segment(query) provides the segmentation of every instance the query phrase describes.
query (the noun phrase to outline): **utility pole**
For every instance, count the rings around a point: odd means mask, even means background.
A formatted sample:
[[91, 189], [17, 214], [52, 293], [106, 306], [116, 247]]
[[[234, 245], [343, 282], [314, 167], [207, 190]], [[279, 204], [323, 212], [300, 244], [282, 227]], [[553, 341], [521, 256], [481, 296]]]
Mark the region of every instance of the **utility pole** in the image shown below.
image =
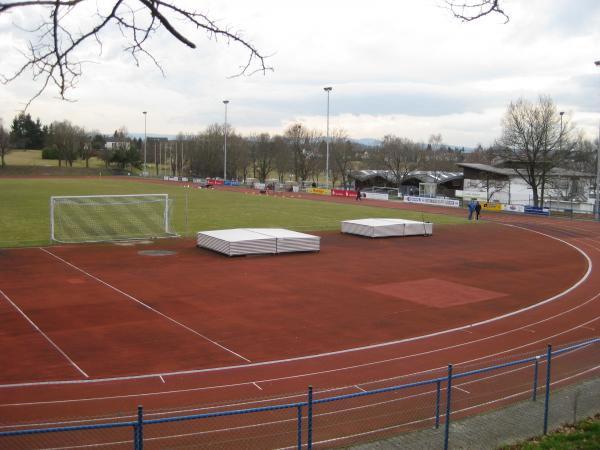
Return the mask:
[[327, 129], [326, 152], [326, 188], [330, 187], [329, 186], [329, 147], [330, 143], [329, 128], [329, 115], [330, 97], [330, 93], [333, 87], [325, 87], [323, 90], [327, 92]]
[[227, 106], [229, 102], [229, 100], [223, 100], [223, 102], [225, 106], [225, 115], [224, 136], [224, 177], [223, 175], [224, 182], [227, 178], [227, 136], [228, 132], [227, 127]]

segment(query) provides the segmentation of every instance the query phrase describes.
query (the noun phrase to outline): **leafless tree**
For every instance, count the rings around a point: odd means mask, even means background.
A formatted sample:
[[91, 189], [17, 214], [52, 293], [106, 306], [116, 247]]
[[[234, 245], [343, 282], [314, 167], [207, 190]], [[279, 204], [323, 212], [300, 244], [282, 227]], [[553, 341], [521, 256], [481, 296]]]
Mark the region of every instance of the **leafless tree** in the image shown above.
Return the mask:
[[8, 131], [4, 128], [2, 120], [0, 118], [0, 157], [1, 163], [0, 167], [5, 167], [5, 156], [10, 150], [10, 135]]
[[[103, 40], [107, 31], [116, 26], [127, 43], [125, 51], [129, 52], [135, 63], [139, 65], [139, 56], [144, 55], [151, 59], [164, 74], [163, 69], [148, 49], [148, 43], [159, 29], [164, 29], [176, 40], [190, 48], [196, 48], [196, 43], [184, 33], [192, 26], [197, 32], [205, 32], [209, 40], [223, 39], [247, 49], [247, 58], [234, 76], [273, 70], [266, 63], [266, 57], [238, 31], [220, 25], [208, 16], [193, 9], [177, 6], [176, 0], [113, 0], [105, 2], [94, 2], [90, 0], [22, 0], [0, 2], [0, 15], [23, 10], [30, 17], [39, 17], [39, 22], [28, 31], [32, 38], [29, 42], [27, 50], [21, 51], [26, 61], [12, 73], [0, 76], [2, 83], [7, 84], [31, 70], [34, 80], [40, 80], [41, 86], [28, 102], [25, 108], [50, 85], [54, 85], [62, 99], [67, 99], [68, 92], [75, 86], [82, 75], [84, 62], [78, 58], [78, 51], [88, 42], [96, 42], [101, 54]], [[91, 16], [87, 7], [96, 8]], [[75, 15], [78, 20], [72, 20]]]
[[308, 130], [303, 124], [297, 123], [289, 126], [284, 133], [288, 148], [293, 158], [293, 170], [296, 181], [304, 181], [308, 179], [311, 174], [314, 175], [316, 164], [320, 159], [319, 145], [321, 141], [319, 132]]
[[81, 154], [85, 145], [88, 140], [88, 136], [84, 129], [67, 121], [60, 122], [56, 121], [49, 126], [48, 144], [56, 146], [59, 153], [59, 168], [62, 164], [62, 159], [67, 164], [72, 167], [73, 163]]
[[276, 156], [275, 145], [268, 133], [263, 133], [253, 138], [252, 141], [252, 148], [254, 156], [254, 163], [256, 170], [256, 176], [258, 177], [259, 181], [264, 183], [274, 169]]
[[392, 135], [387, 135], [384, 138], [380, 151], [381, 159], [384, 167], [392, 173], [399, 189], [402, 181], [410, 171], [417, 169], [422, 158], [422, 150], [421, 146], [406, 138], [402, 138]]
[[437, 154], [442, 145], [443, 139], [441, 133], [436, 134], [432, 134], [428, 141], [428, 147], [431, 151], [432, 165], [434, 174], [434, 178], [437, 179], [437, 172], [438, 168], [437, 159]]
[[333, 160], [332, 181], [334, 187], [338, 180], [341, 180], [342, 186], [345, 188], [350, 184], [349, 179], [349, 174], [353, 168], [353, 164], [357, 159], [357, 155], [356, 146], [350, 140], [344, 131], [333, 131], [333, 139], [330, 152]]
[[505, 23], [509, 22], [509, 17], [500, 6], [500, 0], [471, 0], [459, 2], [447, 0], [446, 3], [454, 16], [464, 22], [469, 22], [491, 14], [499, 14], [505, 19]]
[[560, 116], [553, 101], [548, 96], [541, 96], [536, 104], [523, 99], [510, 104], [502, 122], [502, 135], [498, 142], [498, 148], [499, 156], [507, 160], [505, 164], [515, 169], [519, 176], [531, 187], [532, 191], [534, 206], [543, 206], [545, 185], [549, 171], [565, 160], [572, 151], [576, 142], [572, 139], [573, 127], [567, 116], [561, 124]]

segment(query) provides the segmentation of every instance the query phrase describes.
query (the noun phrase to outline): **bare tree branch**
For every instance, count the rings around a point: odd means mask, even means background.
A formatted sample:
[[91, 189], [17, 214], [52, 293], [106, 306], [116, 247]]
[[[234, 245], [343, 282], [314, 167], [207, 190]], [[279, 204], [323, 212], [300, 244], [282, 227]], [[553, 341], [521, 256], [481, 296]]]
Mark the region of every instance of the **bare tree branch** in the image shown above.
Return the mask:
[[51, 85], [57, 89], [61, 99], [68, 100], [67, 94], [76, 84], [82, 75], [82, 68], [84, 61], [77, 59], [77, 50], [84, 43], [92, 39], [98, 44], [102, 53], [102, 33], [112, 24], [116, 26], [129, 44], [124, 50], [130, 53], [136, 65], [139, 65], [138, 53], [147, 56], [164, 75], [164, 71], [157, 60], [146, 47], [153, 34], [162, 27], [175, 39], [193, 50], [198, 46], [180, 30], [184, 25], [192, 25], [198, 30], [207, 31], [209, 39], [216, 41], [221, 37], [244, 48], [248, 53], [248, 57], [236, 76], [274, 70], [265, 63], [268, 57], [262, 53], [239, 33], [222, 27], [205, 15], [194, 10], [177, 7], [174, 0], [112, 0], [112, 6], [108, 12], [101, 12], [100, 5], [96, 3], [96, 12], [92, 17], [92, 24], [81, 31], [73, 25], [67, 25], [65, 18], [83, 3], [90, 4], [92, 0], [24, 0], [9, 2], [0, 2], [0, 14], [15, 11], [20, 8], [39, 7], [46, 9], [48, 13], [48, 19], [41, 19], [41, 23], [28, 32], [34, 37], [28, 44], [27, 53], [22, 52], [26, 61], [10, 75], [0, 74], [0, 82], [6, 84], [20, 77], [27, 71], [31, 71], [33, 80], [41, 80], [41, 87], [29, 100], [25, 109]]
[[506, 24], [509, 20], [509, 16], [499, 7], [500, 0], [474, 0], [459, 2], [448, 0], [445, 2], [455, 18], [462, 20], [460, 21], [468, 22], [473, 21], [490, 14], [495, 13], [499, 14], [504, 17]]

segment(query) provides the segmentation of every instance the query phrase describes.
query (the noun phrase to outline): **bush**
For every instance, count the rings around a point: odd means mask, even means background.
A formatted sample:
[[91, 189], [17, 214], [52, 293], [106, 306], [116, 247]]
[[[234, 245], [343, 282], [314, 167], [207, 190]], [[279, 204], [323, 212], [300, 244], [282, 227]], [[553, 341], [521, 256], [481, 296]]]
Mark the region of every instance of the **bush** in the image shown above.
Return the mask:
[[59, 151], [57, 147], [54, 145], [53, 146], [44, 148], [42, 151], [42, 159], [51, 160], [56, 160], [60, 159]]

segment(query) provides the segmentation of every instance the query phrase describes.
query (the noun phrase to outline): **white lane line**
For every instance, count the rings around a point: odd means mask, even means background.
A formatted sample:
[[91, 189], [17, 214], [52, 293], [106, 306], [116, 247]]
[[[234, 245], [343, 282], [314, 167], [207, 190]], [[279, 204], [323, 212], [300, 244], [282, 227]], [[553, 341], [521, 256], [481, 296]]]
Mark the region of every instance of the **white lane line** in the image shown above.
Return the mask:
[[366, 392], [366, 390], [357, 385], [354, 385], [354, 387], [360, 391], [365, 392]]
[[[240, 365], [218, 367], [206, 369], [196, 369], [185, 371], [163, 373], [162, 376], [180, 375], [239, 369], [244, 368], [273, 365], [328, 357], [371, 350], [423, 340], [473, 328], [505, 319], [537, 308], [554, 301], [566, 295], [576, 289], [588, 279], [592, 271], [592, 262], [590, 257], [580, 248], [562, 239], [534, 230], [524, 227], [508, 224], [498, 224], [519, 229], [541, 235], [560, 242], [574, 249], [584, 256], [588, 264], [587, 270], [579, 280], [567, 289], [551, 297], [529, 306], [498, 316], [478, 322], [440, 331], [418, 336], [348, 349], [276, 360]], [[48, 252], [48, 253], [69, 265], [117, 291], [148, 308], [153, 309], [136, 299], [75, 266]], [[142, 375], [124, 377], [127, 379], [141, 379], [154, 377], [158, 374], [146, 374]], [[41, 382], [51, 384], [69, 384], [61, 381]], [[113, 381], [123, 377], [104, 378], [103, 381]], [[0, 385], [1, 389], [9, 385]], [[489, 336], [479, 340], [487, 340]], [[153, 310], [159, 314], [164, 315], [158, 311]], [[544, 322], [543, 320], [532, 324]]]
[[[194, 431], [186, 433], [165, 435], [146, 438], [144, 439], [149, 442], [177, 439], [175, 438], [206, 436], [213, 434], [225, 432], [231, 433], [235, 431], [239, 431], [249, 429], [257, 429], [264, 427], [275, 425], [294, 422], [298, 419], [284, 419], [282, 420], [262, 422], [239, 426], [199, 431]], [[393, 425], [382, 428], [371, 430], [350, 435], [340, 436], [325, 440], [312, 442], [315, 444], [325, 445], [353, 438], [366, 436], [380, 432], [432, 421], [434, 416]], [[454, 414], [467, 411], [516, 398], [530, 393], [530, 390], [519, 392], [452, 411]], [[378, 406], [383, 403], [379, 403], [369, 404], [357, 407], [317, 414], [313, 417], [323, 417], [330, 416], [334, 414], [347, 413], [358, 410]], [[551, 382], [551, 387], [598, 369], [600, 365], [568, 377]], [[54, 448], [53, 450], [60, 450], [89, 448], [90, 444]], [[126, 441], [113, 441], [101, 445], [114, 445], [124, 443]], [[295, 450], [296, 446], [278, 448], [277, 450]], [[401, 401], [406, 399], [406, 397], [393, 400], [395, 402]], [[440, 413], [441, 418], [445, 418], [445, 413]]]
[[[214, 411], [216, 409], [237, 409], [251, 405], [254, 407], [258, 404], [281, 402], [297, 398], [304, 398], [307, 394], [296, 394], [274, 398], [241, 402], [237, 402], [215, 406], [172, 410], [152, 413], [147, 413], [145, 417], [171, 416], [176, 414], [180, 415], [192, 413], [196, 414], [204, 412]], [[1, 426], [0, 430], [3, 431], [19, 428], [43, 427], [54, 426], [79, 425], [89, 423], [98, 423], [96, 418], [86, 419], [56, 422], [51, 422], [31, 423]], [[534, 364], [528, 364], [503, 372], [486, 376], [461, 383], [461, 386], [477, 383], [482, 383], [488, 380], [506, 376], [516, 372], [530, 369]], [[425, 396], [435, 393], [434, 389], [393, 399], [387, 400], [371, 404], [371, 406], [378, 406], [404, 400], [408, 400]], [[320, 390], [320, 394], [332, 392], [338, 392], [342, 390], [347, 390], [352, 387], [368, 392], [357, 385]], [[103, 417], [104, 422], [113, 420], [114, 421], [138, 417], [135, 415], [126, 415], [124, 416]], [[570, 352], [553, 357], [553, 360], [570, 355]], [[578, 351], [586, 347], [583, 347], [572, 351]], [[447, 390], [443, 386], [442, 391]]]
[[257, 388], [262, 391], [263, 390], [256, 382], [252, 382], [253, 385]]
[[[383, 428], [372, 430], [351, 435], [342, 436], [320, 441], [314, 441], [313, 444], [318, 445], [329, 445], [333, 442], [337, 442], [352, 438], [360, 437], [407, 426], [430, 421], [434, 419], [434, 417], [428, 417], [430, 418], [421, 419], [414, 421], [390, 426]], [[451, 412], [454, 414], [467, 411], [497, 403], [524, 395], [530, 393], [529, 389], [528, 391], [523, 391], [500, 398], [481, 403], [460, 409], [454, 410]], [[600, 366], [597, 366], [593, 368], [572, 376], [551, 382], [551, 387], [557, 384], [582, 375], [591, 371], [597, 370]], [[276, 450], [292, 450], [297, 447], [283, 447]], [[445, 413], [441, 413], [439, 417], [445, 417]], [[315, 417], [319, 417], [318, 413]]]
[[150, 306], [138, 299], [108, 283], [69, 262], [64, 259], [45, 249], [40, 247], [39, 249], [74, 269], [82, 273], [98, 282], [115, 291], [135, 302], [147, 309], [157, 314], [175, 324], [198, 336], [207, 341], [233, 355], [247, 362], [251, 362], [250, 360], [237, 353], [202, 334], [167, 315]]
[[163, 384], [164, 382], [165, 384], [165, 381], [163, 377], [159, 375], [159, 377]]
[[0, 288], [0, 293], [12, 306], [16, 310], [20, 313], [35, 330], [41, 334], [46, 341], [68, 361], [71, 366], [75, 368], [78, 372], [84, 376], [84, 377], [89, 378], [89, 375], [74, 362], [55, 342], [34, 323]]
[[452, 387], [467, 394], [470, 394], [470, 392], [462, 388], [459, 388], [461, 387], [455, 385], [455, 386]]
[[[354, 351], [366, 350], [376, 348], [418, 340], [468, 328], [519, 313], [554, 300], [573, 290], [587, 279], [592, 269], [591, 259], [579, 248], [560, 239], [532, 230], [515, 226], [514, 227], [546, 236], [564, 243], [574, 248], [585, 256], [588, 262], [588, 269], [586, 273], [577, 283], [561, 293], [539, 303], [517, 311], [482, 322], [440, 332], [401, 340], [333, 352], [287, 359], [240, 365], [155, 374], [148, 374], [133, 376], [84, 380], [84, 382], [103, 382], [146, 379], [159, 376], [172, 376], [194, 374], [251, 367], [266, 366], [346, 353]], [[580, 308], [597, 299], [600, 294], [596, 294], [584, 302], [560, 313], [526, 325], [521, 327], [462, 343], [409, 355], [323, 371], [318, 372], [318, 374], [347, 370], [430, 354], [477, 343], [512, 333], [530, 326], [546, 322]], [[33, 386], [75, 384], [75, 381], [62, 380], [60, 381], [52, 381], [6, 384], [0, 386], [0, 388], [9, 388]], [[463, 363], [477, 361], [532, 345], [544, 341], [540, 339], [529, 343], [491, 355], [486, 355]], [[572, 328], [556, 334], [550, 337], [555, 337], [582, 327], [596, 320], [596, 318]], [[305, 373], [265, 381], [272, 381], [304, 377], [312, 374]], [[68, 400], [67, 402], [76, 401], [106, 400], [110, 397], [92, 398]], [[144, 393], [143, 395], [161, 395], [160, 392]], [[423, 372], [428, 372], [444, 368], [444, 367], [432, 369]], [[191, 389], [198, 390], [210, 389], [210, 387]], [[213, 389], [225, 387], [226, 386], [212, 386]], [[1, 406], [17, 406], [13, 405], [0, 405]], [[392, 378], [401, 378], [405, 376], [400, 376]], [[118, 398], [128, 396], [114, 396]], [[57, 404], [65, 401], [56, 401]]]
[[[27, 402], [0, 404], [0, 407], [14, 407], [40, 405], [72, 403], [113, 400], [115, 399], [134, 398], [175, 394], [220, 389], [250, 385], [253, 382], [241, 382], [232, 384], [216, 385], [168, 391], [159, 391], [134, 394], [125, 394], [110, 396], [80, 398], [61, 400], [55, 400]], [[335, 372], [365, 367], [387, 362], [394, 361], [436, 352], [441, 350], [433, 350], [427, 352], [363, 364], [315, 372], [311, 372], [276, 378], [257, 380], [257, 382], [263, 383], [280, 381], [318, 375]], [[581, 328], [585, 325], [600, 319], [600, 316], [589, 321], [569, 329], [533, 342], [502, 351], [491, 355], [487, 355], [469, 360], [460, 362], [454, 365], [457, 366], [468, 364], [502, 354], [548, 340]], [[446, 366], [429, 369], [402, 375], [361, 383], [364, 385], [370, 385], [438, 371], [446, 368]], [[323, 392], [330, 391], [336, 391], [347, 389], [348, 386], [324, 390]], [[288, 396], [276, 398], [279, 399], [291, 398]], [[95, 380], [85, 380], [82, 382], [92, 382]], [[456, 345], [449, 348], [459, 347], [462, 345]], [[275, 401], [276, 397], [268, 400]], [[234, 406], [240, 405], [244, 403], [237, 403]], [[35, 383], [32, 385], [38, 385], [41, 383]], [[0, 385], [0, 387], [6, 387], [6, 385]], [[472, 383], [466, 382], [462, 385]], [[597, 294], [593, 299], [598, 298]], [[8, 385], [13, 387], [16, 385]]]

